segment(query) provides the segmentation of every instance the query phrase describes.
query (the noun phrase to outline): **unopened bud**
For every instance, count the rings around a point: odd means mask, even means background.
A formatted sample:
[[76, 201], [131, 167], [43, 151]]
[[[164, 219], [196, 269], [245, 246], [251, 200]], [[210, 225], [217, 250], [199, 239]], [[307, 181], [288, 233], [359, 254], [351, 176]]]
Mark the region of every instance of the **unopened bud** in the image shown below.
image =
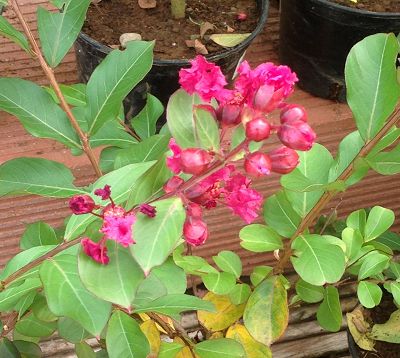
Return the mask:
[[74, 195], [69, 201], [69, 206], [72, 212], [76, 215], [86, 214], [92, 212], [96, 205], [93, 199], [88, 195]]
[[156, 207], [148, 204], [146, 203], [144, 203], [139, 206], [139, 211], [145, 215], [151, 218], [155, 217], [156, 215]]
[[198, 175], [205, 171], [212, 159], [211, 155], [207, 151], [203, 149], [195, 148], [188, 148], [181, 152], [180, 162], [181, 168], [183, 172], [189, 174]]
[[276, 173], [285, 174], [289, 173], [295, 169], [299, 163], [299, 157], [296, 151], [292, 149], [285, 146], [282, 146], [274, 150], [269, 153], [269, 156], [271, 160], [271, 170]]
[[163, 188], [166, 193], [170, 193], [174, 191], [180, 187], [184, 182], [184, 181], [185, 180], [178, 176], [173, 176], [164, 184]]
[[200, 205], [196, 203], [192, 202], [190, 203], [189, 203], [186, 209], [187, 213], [187, 216], [194, 218], [201, 218], [202, 216], [202, 209]]
[[258, 118], [253, 119], [249, 122], [246, 125], [246, 136], [248, 140], [259, 142], [264, 140], [268, 138], [270, 134], [271, 129], [269, 124], [266, 120], [266, 119], [262, 117], [258, 117]]
[[302, 106], [291, 104], [293, 105], [288, 105], [284, 107], [280, 114], [280, 120], [282, 124], [287, 122], [290, 121], [296, 120], [300, 120], [304, 122], [307, 122], [307, 114], [305, 108]]
[[256, 177], [261, 177], [261, 176], [270, 174], [271, 166], [271, 161], [268, 155], [264, 153], [260, 152], [256, 152], [249, 154], [246, 158], [244, 164], [244, 168], [246, 172], [247, 173]]
[[281, 125], [278, 131], [278, 136], [282, 143], [288, 147], [296, 150], [307, 151], [311, 149], [316, 138], [316, 134], [312, 129], [307, 123], [300, 120], [294, 120], [285, 122]]
[[185, 222], [183, 228], [183, 235], [187, 243], [193, 246], [198, 246], [204, 244], [208, 237], [208, 230], [207, 225], [202, 219], [197, 218], [188, 217]]
[[236, 104], [224, 104], [226, 105], [221, 105], [217, 110], [217, 119], [225, 126], [235, 126], [240, 123], [241, 119], [241, 106], [240, 106]]
[[259, 88], [255, 94], [253, 101], [253, 105], [255, 109], [260, 111], [264, 113], [269, 113], [279, 107], [282, 102], [284, 98], [284, 91], [282, 88], [275, 90], [275, 86], [264, 85]]

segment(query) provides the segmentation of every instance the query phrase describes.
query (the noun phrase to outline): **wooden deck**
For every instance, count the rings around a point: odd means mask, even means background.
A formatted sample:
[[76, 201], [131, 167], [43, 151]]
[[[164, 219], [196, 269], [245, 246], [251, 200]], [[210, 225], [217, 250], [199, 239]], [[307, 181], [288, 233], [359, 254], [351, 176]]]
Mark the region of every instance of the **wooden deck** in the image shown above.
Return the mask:
[[[274, 357], [284, 358], [295, 357], [348, 357], [346, 335], [344, 329], [339, 333], [331, 334], [322, 331], [315, 321], [316, 306], [311, 305], [292, 310], [289, 329], [283, 338], [273, 346]], [[11, 199], [7, 198], [0, 199], [0, 268], [14, 254], [19, 251], [18, 243], [26, 224], [41, 220], [55, 226], [60, 225], [64, 217], [69, 214], [65, 200], [49, 199], [32, 196], [26, 196]], [[85, 157], [72, 157], [66, 149], [53, 141], [34, 138], [27, 134], [16, 118], [1, 111], [0, 116], [1, 131], [0, 142], [0, 163], [19, 156], [42, 157], [63, 162], [72, 168], [78, 184], [87, 184], [94, 176]], [[319, 142], [334, 152], [341, 138], [354, 129], [354, 124], [349, 110], [346, 105], [316, 98], [298, 89], [291, 99], [291, 103], [298, 103], [306, 107], [309, 113], [309, 121], [317, 133]], [[396, 230], [400, 228], [400, 187], [398, 183], [399, 176], [386, 177], [370, 174], [361, 185], [357, 185], [341, 198], [340, 215], [346, 215], [357, 208], [379, 205], [393, 209], [397, 215]], [[266, 264], [274, 260], [271, 255], [249, 253], [240, 248], [237, 235], [241, 224], [222, 207], [210, 212], [207, 219], [210, 225], [212, 239], [204, 246], [195, 250], [195, 254], [209, 258], [222, 249], [236, 250], [242, 256], [246, 274], [257, 264]], [[46, 80], [37, 64], [15, 45], [6, 39], [0, 37], [0, 77], [19, 77], [45, 84]], [[279, 24], [278, 9], [272, 5], [266, 28], [249, 49], [246, 58], [254, 65], [267, 61], [277, 62], [278, 32]], [[76, 67], [72, 51], [56, 70], [56, 75], [61, 83], [77, 83]], [[43, 343], [44, 357], [73, 357], [72, 346], [58, 340]], [[46, 6], [45, 0], [19, 0], [23, 11], [36, 35], [37, 31], [35, 20], [36, 6]], [[267, 195], [276, 191], [279, 187], [279, 182], [276, 176], [257, 182], [256, 187]], [[355, 305], [354, 291], [341, 292], [344, 298], [343, 305], [345, 311], [350, 309]], [[12, 23], [16, 22], [14, 14], [8, 10], [4, 14]], [[337, 201], [329, 207], [336, 207]]]

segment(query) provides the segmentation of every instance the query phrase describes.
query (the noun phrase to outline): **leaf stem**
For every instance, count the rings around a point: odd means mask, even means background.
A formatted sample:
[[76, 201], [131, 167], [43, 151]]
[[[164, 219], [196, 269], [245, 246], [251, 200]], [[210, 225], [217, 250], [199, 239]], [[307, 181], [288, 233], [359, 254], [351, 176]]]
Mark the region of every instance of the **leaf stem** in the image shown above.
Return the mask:
[[[333, 191], [324, 193], [316, 204], [305, 217], [304, 217], [296, 231], [286, 243], [283, 256], [276, 266], [274, 267], [273, 274], [283, 273], [282, 272], [289, 262], [293, 252], [291, 248], [293, 241], [309, 227], [319, 215], [320, 213], [335, 196], [338, 193]], [[358, 154], [336, 180], [345, 181], [350, 178], [354, 170], [355, 163], [359, 159], [367, 156], [375, 146], [389, 131], [400, 119], [400, 104], [398, 104], [386, 123], [380, 131], [369, 141], [365, 143]]]
[[32, 33], [24, 17], [16, 0], [10, 0], [10, 4], [16, 15], [24, 31], [33, 50], [33, 52], [36, 56], [44, 73], [48, 79], [54, 91], [60, 102], [61, 107], [64, 111], [73, 127], [81, 140], [82, 148], [90, 161], [92, 166], [98, 177], [103, 176], [100, 168], [89, 142], [89, 138], [86, 133], [83, 132], [79, 125], [79, 124], [66, 101], [54, 74], [53, 69], [49, 66], [44, 58], [39, 46]]

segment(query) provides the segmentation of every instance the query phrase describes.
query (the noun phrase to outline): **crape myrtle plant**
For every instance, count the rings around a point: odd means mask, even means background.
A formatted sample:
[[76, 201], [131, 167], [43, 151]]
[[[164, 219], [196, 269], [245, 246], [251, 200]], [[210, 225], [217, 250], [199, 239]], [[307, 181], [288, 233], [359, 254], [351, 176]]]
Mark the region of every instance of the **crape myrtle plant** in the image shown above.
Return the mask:
[[[75, 186], [72, 172], [63, 164], [41, 158], [16, 158], [0, 165], [0, 195], [31, 194], [64, 199], [72, 210], [63, 227], [53, 228], [43, 222], [29, 224], [20, 241], [21, 252], [10, 260], [0, 274], [0, 309], [4, 322], [0, 343], [1, 356], [19, 357], [40, 356], [39, 340], [54, 333], [74, 345], [78, 357], [271, 357], [270, 345], [284, 333], [288, 323], [289, 307], [306, 302], [321, 302], [316, 316], [324, 329], [335, 331], [341, 329], [342, 319], [338, 288], [349, 283], [356, 284], [360, 303], [367, 308], [379, 304], [383, 289], [390, 292], [399, 305], [399, 267], [394, 251], [400, 247], [396, 234], [387, 232], [395, 220], [391, 210], [376, 206], [369, 211], [359, 210], [349, 216], [340, 230], [331, 230], [333, 214], [313, 225], [332, 198], [361, 180], [371, 168], [384, 176], [399, 172], [399, 150], [394, 144], [400, 135], [396, 124], [399, 118], [397, 103], [399, 94], [395, 63], [400, 48], [394, 35], [379, 34], [370, 37], [355, 46], [349, 56], [346, 67], [349, 103], [358, 129], [342, 140], [335, 158], [321, 145], [315, 143], [315, 134], [307, 122], [306, 109], [287, 101], [298, 78], [288, 67], [264, 63], [252, 70], [246, 61], [239, 65], [235, 82], [229, 86], [218, 67], [199, 56], [191, 62], [191, 67], [180, 72], [181, 89], [171, 96], [167, 109], [167, 125], [156, 135], [156, 122], [163, 110], [158, 100], [150, 95], [142, 112], [125, 124], [121, 101], [151, 68], [153, 43], [137, 41], [128, 43], [126, 50], [113, 50], [94, 72], [87, 85], [59, 85], [53, 72], [68, 50], [79, 31], [86, 10], [82, 1], [53, 2], [64, 12], [54, 13], [38, 8], [40, 48], [15, 0], [8, 3], [19, 20], [23, 33], [0, 16], [0, 32], [17, 43], [38, 61], [51, 85], [45, 88], [19, 78], [0, 78], [0, 109], [15, 115], [31, 135], [60, 141], [75, 155], [86, 155], [98, 179], [86, 187]], [[224, 250], [213, 257], [214, 265], [192, 253], [192, 247], [206, 244], [209, 230], [203, 214], [218, 205], [224, 205], [247, 225], [240, 232], [241, 246], [253, 252], [275, 252], [276, 265], [255, 267], [246, 283], [242, 278], [242, 264], [238, 254]], [[282, 190], [265, 200], [252, 186], [252, 177], [267, 180], [270, 172], [281, 174]], [[201, 280], [209, 291], [203, 298], [187, 294], [187, 276]], [[196, 311], [199, 324], [192, 332], [185, 330], [180, 323], [181, 312]], [[386, 331], [395, 332], [391, 325], [379, 338], [373, 328], [362, 331], [362, 341], [387, 337]], [[283, 271], [292, 264], [299, 276], [295, 282], [288, 282]], [[276, 136], [281, 143], [267, 153], [262, 145], [272, 136]], [[92, 149], [98, 146], [103, 146], [99, 161]], [[263, 213], [265, 224], [252, 223]]]

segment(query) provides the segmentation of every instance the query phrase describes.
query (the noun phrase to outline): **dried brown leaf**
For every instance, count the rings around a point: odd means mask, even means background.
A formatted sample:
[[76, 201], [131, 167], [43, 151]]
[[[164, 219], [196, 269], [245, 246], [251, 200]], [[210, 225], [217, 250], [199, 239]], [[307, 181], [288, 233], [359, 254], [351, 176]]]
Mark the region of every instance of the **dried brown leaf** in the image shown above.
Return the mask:
[[185, 40], [185, 42], [186, 46], [190, 48], [194, 48], [195, 46], [195, 40]]
[[212, 30], [213, 30], [215, 26], [209, 22], [202, 22], [200, 26], [200, 37], [203, 38], [207, 31]]
[[194, 42], [194, 46], [196, 53], [204, 55], [208, 54], [208, 51], [204, 44], [201, 41], [196, 39]]

